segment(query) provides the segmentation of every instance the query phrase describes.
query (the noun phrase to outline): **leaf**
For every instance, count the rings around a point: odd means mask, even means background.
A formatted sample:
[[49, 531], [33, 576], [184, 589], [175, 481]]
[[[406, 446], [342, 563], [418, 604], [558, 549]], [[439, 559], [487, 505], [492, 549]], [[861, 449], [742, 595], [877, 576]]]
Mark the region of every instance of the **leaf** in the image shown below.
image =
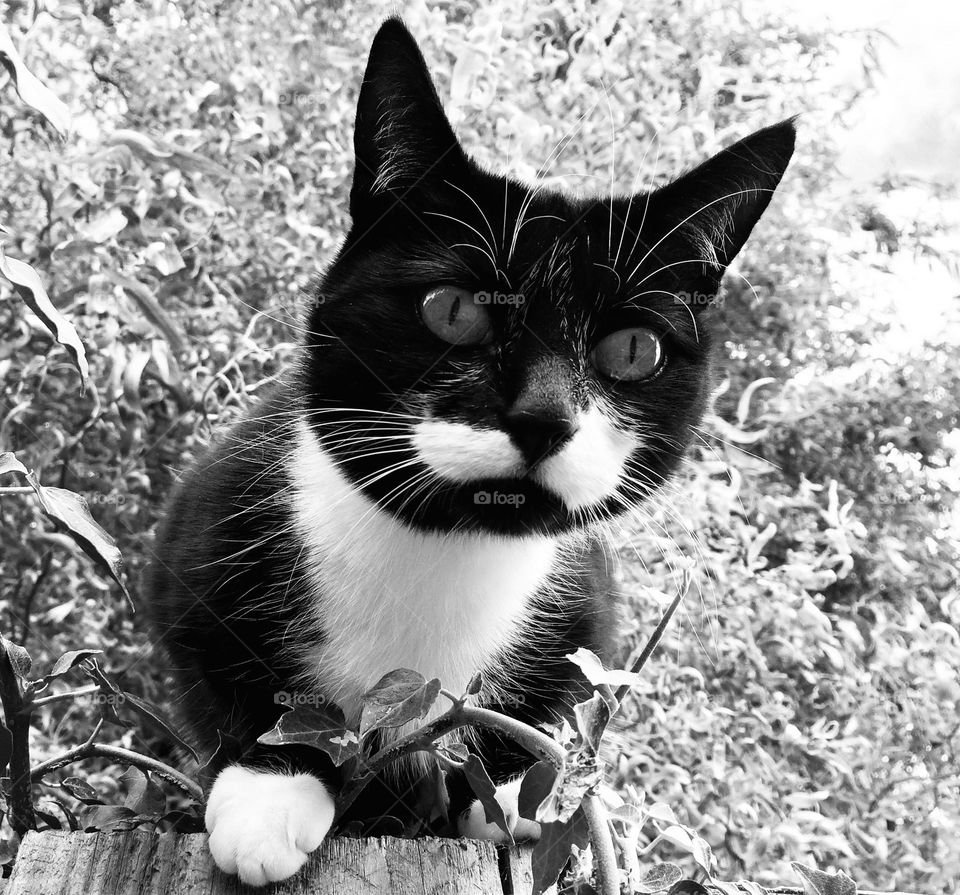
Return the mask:
[[258, 738], [258, 742], [267, 745], [305, 745], [324, 751], [330, 758], [336, 767], [359, 754], [359, 740], [356, 732], [347, 728], [342, 712], [332, 706], [322, 708], [306, 705], [298, 705], [280, 717], [273, 729]]
[[11, 472], [18, 472], [25, 475], [29, 472], [24, 465], [18, 460], [12, 452], [4, 452], [0, 454], [0, 475]]
[[32, 665], [32, 660], [26, 649], [18, 645], [13, 643], [4, 637], [0, 637], [0, 640], [15, 674], [20, 678], [24, 680], [29, 673]]
[[37, 272], [29, 265], [24, 262], [7, 257], [0, 241], [0, 271], [15, 287], [20, 296], [59, 343], [66, 348], [80, 374], [81, 380], [81, 389], [85, 391], [89, 378], [89, 370], [84, 347], [74, 326], [62, 315], [49, 298]]
[[551, 762], [540, 760], [527, 770], [522, 780], [518, 796], [518, 811], [521, 817], [535, 819], [540, 805], [549, 797], [558, 773], [557, 769]]
[[141, 769], [131, 766], [126, 769], [121, 778], [127, 786], [127, 794], [124, 799], [123, 805], [137, 815], [151, 815], [162, 814], [166, 807], [166, 797], [160, 788], [149, 775]]
[[5, 774], [13, 751], [12, 734], [5, 724], [0, 723], [0, 774]]
[[72, 776], [63, 779], [60, 783], [61, 788], [65, 789], [72, 797], [88, 805], [98, 805], [103, 804], [102, 799], [96, 790], [85, 781], [78, 777]]
[[679, 865], [667, 862], [656, 865], [649, 870], [638, 883], [638, 893], [655, 893], [669, 889], [683, 878], [683, 872]]
[[467, 685], [464, 696], [470, 696], [477, 695], [480, 691], [483, 684], [483, 680], [481, 672], [477, 672], [470, 680]]
[[709, 895], [708, 889], [699, 882], [692, 879], [681, 879], [673, 884], [668, 891], [668, 895]]
[[38, 112], [63, 136], [70, 128], [70, 114], [66, 105], [47, 87], [26, 68], [5, 25], [0, 22], [0, 62], [8, 72], [22, 101]]
[[699, 836], [679, 825], [670, 825], [660, 831], [657, 838], [664, 840], [692, 855], [695, 861], [709, 873], [714, 872], [716, 860], [708, 843]]
[[842, 870], [835, 873], [829, 873], [807, 867], [797, 862], [791, 862], [791, 867], [801, 878], [806, 895], [857, 895], [857, 886], [853, 879], [846, 874]]
[[100, 691], [97, 702], [102, 719], [126, 727], [132, 726], [117, 714], [116, 706], [124, 700], [124, 694], [103, 672], [96, 659], [91, 658], [89, 663], [81, 667], [87, 676], [100, 685]]
[[582, 807], [565, 823], [560, 822], [541, 824], [541, 835], [533, 850], [531, 858], [533, 877], [533, 895], [540, 895], [556, 883], [560, 874], [571, 855], [573, 846], [583, 849], [589, 840], [589, 827]]
[[779, 381], [773, 377], [763, 377], [751, 382], [742, 393], [738, 403], [736, 414], [739, 426], [742, 427], [746, 424], [749, 416], [750, 404], [753, 394], [760, 388], [764, 386]]
[[105, 242], [117, 235], [128, 226], [128, 218], [121, 209], [114, 207], [96, 216], [79, 229], [79, 236], [81, 240], [94, 244], [100, 244]]
[[624, 670], [606, 670], [601, 661], [593, 652], [581, 646], [575, 653], [567, 654], [566, 658], [578, 666], [589, 681], [595, 686], [606, 684], [612, 686], [634, 686], [640, 679], [640, 675]]
[[58, 658], [50, 672], [42, 677], [42, 681], [45, 685], [52, 680], [65, 674], [86, 659], [96, 655], [102, 655], [102, 651], [95, 649], [83, 649], [79, 650], [68, 651]]
[[84, 832], [92, 832], [109, 830], [137, 816], [135, 812], [125, 806], [107, 805], [89, 806], [82, 816], [82, 824]]
[[188, 752], [199, 765], [201, 758], [194, 748], [177, 733], [170, 719], [162, 709], [149, 701], [123, 691], [121, 704], [125, 707], [130, 707], [138, 717], [145, 721], [148, 725], [157, 728], [161, 734], [169, 738], [174, 743]]
[[599, 753], [602, 738], [612, 715], [609, 703], [597, 692], [590, 699], [575, 705], [574, 710], [577, 727], [581, 735], [585, 748], [594, 755]]
[[440, 680], [435, 678], [427, 682], [419, 673], [406, 669], [398, 669], [385, 675], [369, 690], [362, 697], [364, 703], [361, 717], [360, 736], [364, 737], [373, 730], [398, 727], [416, 719], [424, 717], [436, 701], [440, 690]]
[[195, 171], [224, 179], [232, 178], [230, 171], [217, 163], [197, 153], [171, 143], [126, 129], [121, 129], [114, 132], [112, 139], [113, 145], [125, 145], [140, 157], [147, 159], [169, 159], [171, 167], [177, 165], [184, 171]]
[[88, 556], [119, 585], [124, 596], [130, 601], [130, 596], [122, 579], [123, 563], [121, 553], [114, 540], [91, 516], [87, 502], [82, 496], [63, 488], [43, 486], [31, 472], [27, 477], [38, 496], [44, 513], [53, 520], [57, 528], [67, 533]]
[[110, 270], [103, 271], [103, 277], [121, 288], [132, 297], [143, 314], [156, 329], [161, 332], [175, 352], [182, 352], [186, 347], [186, 341], [177, 323], [161, 306], [159, 302], [150, 289], [138, 281]]
[[66, 820], [69, 830], [75, 832], [80, 831], [79, 822], [74, 812], [61, 799], [47, 795], [47, 800], [55, 804]]
[[563, 769], [557, 776], [550, 794], [539, 807], [535, 819], [539, 822], [566, 822], [578, 810], [585, 795], [598, 786], [602, 779], [602, 772], [596, 757], [585, 750], [578, 750], [568, 755], [568, 759]]
[[502, 806], [496, 798], [496, 788], [479, 758], [474, 754], [470, 754], [464, 763], [462, 768], [468, 782], [484, 809], [486, 822], [495, 824], [506, 833], [512, 844], [513, 837], [504, 813]]

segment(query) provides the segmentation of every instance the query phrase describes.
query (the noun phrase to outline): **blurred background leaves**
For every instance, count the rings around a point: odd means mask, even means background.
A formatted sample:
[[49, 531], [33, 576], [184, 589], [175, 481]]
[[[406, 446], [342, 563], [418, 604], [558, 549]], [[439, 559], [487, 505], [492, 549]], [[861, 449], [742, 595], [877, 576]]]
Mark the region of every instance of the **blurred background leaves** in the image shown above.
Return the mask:
[[[577, 192], [654, 186], [751, 130], [801, 112], [799, 148], [788, 177], [721, 293], [719, 395], [682, 476], [661, 504], [623, 528], [624, 582], [633, 609], [625, 630], [625, 653], [651, 631], [687, 567], [699, 585], [647, 670], [618, 733], [611, 781], [626, 794], [641, 790], [709, 842], [727, 874], [770, 884], [790, 880], [790, 861], [844, 869], [864, 887], [953, 892], [960, 877], [960, 678], [958, 315], [960, 202], [955, 186], [896, 175], [856, 190], [836, 169], [848, 115], [872, 85], [882, 34], [841, 34], [757, 2], [533, 0], [529, 3], [446, 1], [404, 5], [465, 147], [483, 163], [531, 178], [543, 163], [549, 184]], [[299, 338], [298, 303], [338, 245], [347, 224], [354, 104], [370, 38], [393, 2], [59, 2], [6, 2], [9, 36], [26, 65], [67, 107], [54, 125], [20, 102], [10, 72], [0, 90], [0, 213], [6, 252], [36, 269], [55, 308], [78, 328], [90, 367], [90, 388], [80, 397], [75, 363], [5, 281], [0, 287], [0, 450], [13, 452], [47, 484], [77, 491], [123, 550], [135, 600], [158, 514], [177, 472], [279, 372]], [[5, 633], [46, 665], [69, 648], [98, 648], [121, 686], [159, 702], [165, 692], [143, 623], [84, 555], [43, 521], [43, 508], [27, 494], [0, 495], [0, 605]], [[32, 750], [40, 761], [86, 738], [97, 710], [78, 702], [42, 711]], [[178, 746], [153, 732], [119, 728], [115, 740], [175, 761]], [[855, 53], [861, 61], [859, 81], [840, 84], [831, 74]], [[106, 765], [91, 781], [108, 794], [124, 784]], [[661, 840], [659, 859], [692, 860]]]

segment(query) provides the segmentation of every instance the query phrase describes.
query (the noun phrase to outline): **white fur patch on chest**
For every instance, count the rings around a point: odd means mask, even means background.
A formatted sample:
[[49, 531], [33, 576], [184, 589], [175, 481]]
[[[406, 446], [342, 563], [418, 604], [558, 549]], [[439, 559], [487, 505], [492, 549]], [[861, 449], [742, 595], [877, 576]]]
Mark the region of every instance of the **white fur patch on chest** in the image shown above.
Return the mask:
[[499, 651], [516, 645], [532, 598], [559, 561], [559, 541], [546, 537], [511, 538], [469, 533], [446, 535], [416, 531], [384, 512], [351, 484], [302, 421], [292, 455], [295, 518], [304, 547], [300, 562], [314, 579], [316, 597], [310, 618], [304, 618], [297, 636], [311, 646], [299, 649], [306, 677], [347, 712], [349, 721], [356, 721], [361, 694], [391, 670], [410, 667], [428, 678], [437, 677], [446, 689], [461, 694], [472, 675]]

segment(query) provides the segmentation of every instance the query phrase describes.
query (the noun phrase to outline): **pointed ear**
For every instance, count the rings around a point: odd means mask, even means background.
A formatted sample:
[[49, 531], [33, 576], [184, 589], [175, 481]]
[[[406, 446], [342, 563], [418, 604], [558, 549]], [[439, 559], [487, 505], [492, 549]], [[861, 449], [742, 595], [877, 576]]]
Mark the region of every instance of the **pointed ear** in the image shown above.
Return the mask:
[[654, 194], [652, 203], [682, 242], [687, 253], [691, 251], [704, 262], [704, 290], [715, 292], [726, 268], [739, 252], [765, 210], [789, 163], [795, 145], [795, 124], [791, 119], [756, 132], [727, 148]]
[[413, 37], [399, 18], [392, 17], [382, 25], [373, 41], [359, 97], [354, 138], [356, 160], [351, 196], [351, 213], [355, 220], [372, 205], [393, 194], [394, 199], [427, 178], [435, 180], [450, 179], [467, 161], [445, 114], [423, 57]]

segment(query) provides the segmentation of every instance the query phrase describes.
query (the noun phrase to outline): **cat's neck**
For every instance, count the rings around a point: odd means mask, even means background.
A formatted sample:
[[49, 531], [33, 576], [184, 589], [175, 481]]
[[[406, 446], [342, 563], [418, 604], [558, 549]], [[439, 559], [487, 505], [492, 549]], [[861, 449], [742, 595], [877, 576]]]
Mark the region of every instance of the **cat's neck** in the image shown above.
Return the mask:
[[302, 541], [301, 562], [314, 586], [310, 616], [302, 621], [314, 634], [300, 637], [304, 670], [323, 684], [325, 694], [351, 713], [358, 709], [360, 695], [388, 671], [409, 667], [428, 677], [439, 677], [444, 687], [458, 693], [476, 671], [486, 668], [488, 685], [496, 687], [496, 670], [489, 665], [496, 655], [517, 648], [533, 599], [550, 599], [549, 577], [560, 567], [566, 552], [564, 540], [546, 536], [509, 537], [469, 532], [434, 533], [415, 530], [377, 507], [344, 476], [304, 423], [299, 424], [291, 465], [295, 522]]

